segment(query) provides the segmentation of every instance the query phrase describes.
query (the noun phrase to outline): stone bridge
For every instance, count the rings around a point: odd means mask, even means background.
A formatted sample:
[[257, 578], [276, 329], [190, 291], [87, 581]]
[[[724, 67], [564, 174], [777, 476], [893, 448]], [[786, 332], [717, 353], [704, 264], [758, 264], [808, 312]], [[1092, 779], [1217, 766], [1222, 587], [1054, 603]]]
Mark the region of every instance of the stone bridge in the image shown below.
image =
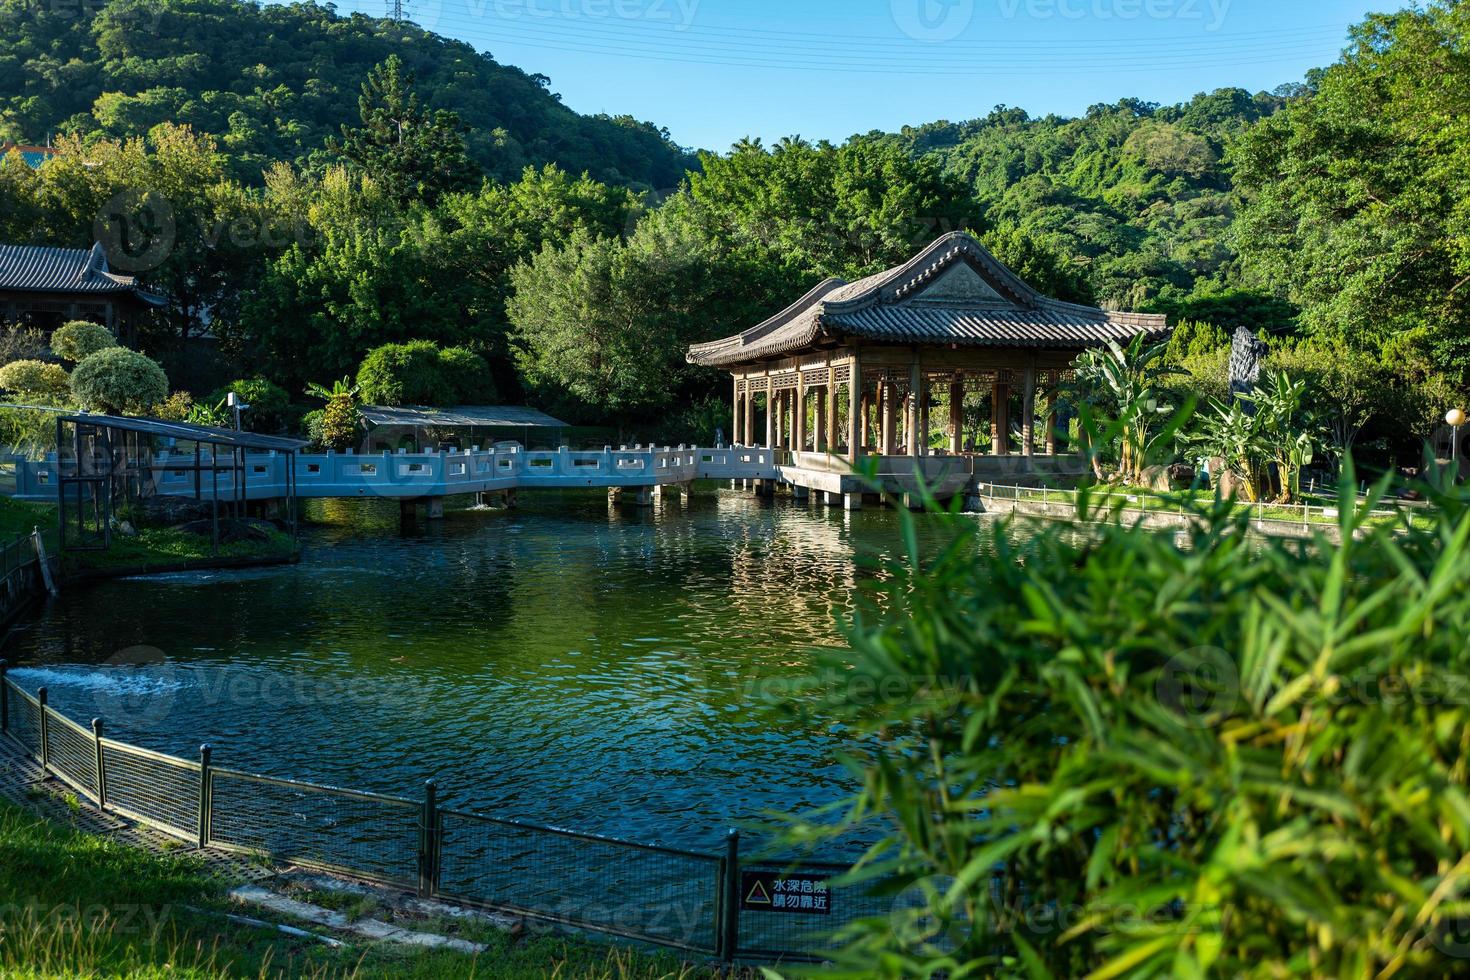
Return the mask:
[[[800, 499], [815, 494], [826, 504], [856, 509], [882, 492], [901, 496], [915, 494], [922, 483], [941, 499], [972, 492], [978, 482], [1025, 481], [1082, 473], [1085, 464], [1078, 457], [892, 456], [868, 457], [856, 469], [844, 458], [823, 453], [801, 453], [760, 447], [543, 450], [504, 447], [461, 452], [356, 454], [328, 452], [322, 455], [245, 452], [243, 470], [229, 469], [217, 475], [220, 498], [235, 497], [235, 479], [241, 479], [246, 500], [263, 502], [282, 499], [288, 492], [287, 467], [294, 461], [294, 490], [298, 498], [385, 498], [433, 503], [449, 496], [491, 494], [541, 489], [608, 489], [646, 505], [654, 492], [667, 489], [685, 490], [696, 481], [729, 481], [766, 495], [783, 483]], [[0, 491], [19, 499], [46, 502], [57, 500], [55, 454], [39, 461], [14, 456], [0, 462]], [[182, 497], [211, 496], [215, 490], [211, 475], [199, 475], [193, 451], [172, 456], [167, 451], [154, 455], [150, 490], [156, 494]]]

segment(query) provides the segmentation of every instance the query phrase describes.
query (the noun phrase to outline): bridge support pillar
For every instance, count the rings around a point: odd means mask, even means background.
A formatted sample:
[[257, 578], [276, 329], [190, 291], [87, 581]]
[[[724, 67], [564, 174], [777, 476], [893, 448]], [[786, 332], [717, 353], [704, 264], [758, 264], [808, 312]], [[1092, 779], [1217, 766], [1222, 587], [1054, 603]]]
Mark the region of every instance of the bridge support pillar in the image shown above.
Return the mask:
[[982, 497], [976, 493], [966, 493], [964, 496], [963, 511], [967, 513], [984, 513], [985, 509]]
[[516, 489], [511, 489], [503, 492], [502, 497], [502, 506], [506, 509], [516, 509], [518, 506], [518, 495]]
[[652, 507], [652, 496], [650, 488], [646, 487], [641, 487], [636, 490], [635, 504], [639, 507]]
[[841, 495], [843, 508], [848, 511], [859, 511], [863, 509], [863, 493], [846, 493]]
[[425, 503], [426, 509], [426, 516], [430, 519], [444, 519], [444, 501], [442, 497], [432, 497], [427, 499]]
[[417, 512], [417, 505], [415, 501], [410, 499], [402, 499], [399, 501], [400, 509], [400, 520], [410, 522], [416, 520]]
[[793, 485], [792, 490], [794, 500], [802, 502], [808, 501], [810, 496], [810, 492], [809, 488], [797, 485]]

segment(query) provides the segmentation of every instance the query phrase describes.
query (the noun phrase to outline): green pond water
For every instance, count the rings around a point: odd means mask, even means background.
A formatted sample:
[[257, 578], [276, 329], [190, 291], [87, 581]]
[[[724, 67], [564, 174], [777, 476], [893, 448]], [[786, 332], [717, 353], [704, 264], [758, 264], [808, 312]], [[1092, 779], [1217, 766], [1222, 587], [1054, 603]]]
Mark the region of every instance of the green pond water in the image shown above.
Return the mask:
[[[610, 505], [602, 494], [524, 493], [517, 511], [451, 510], [445, 519], [402, 528], [394, 502], [313, 502], [300, 565], [119, 580], [76, 589], [24, 624], [7, 649], [15, 679], [28, 690], [47, 685], [53, 705], [78, 721], [101, 715], [113, 736], [190, 758], [207, 741], [224, 767], [414, 797], [432, 776], [448, 805], [647, 842], [716, 850], [725, 829], [773, 810], [798, 810], [843, 796], [851, 787], [832, 758], [845, 736], [825, 726], [801, 726], [764, 706], [763, 697], [806, 672], [813, 647], [841, 644], [834, 618], [851, 607], [862, 572], [855, 556], [890, 552], [899, 544], [897, 515], [877, 508], [853, 514], [706, 487], [688, 502], [648, 510]], [[932, 548], [938, 529], [921, 517], [921, 536]]]

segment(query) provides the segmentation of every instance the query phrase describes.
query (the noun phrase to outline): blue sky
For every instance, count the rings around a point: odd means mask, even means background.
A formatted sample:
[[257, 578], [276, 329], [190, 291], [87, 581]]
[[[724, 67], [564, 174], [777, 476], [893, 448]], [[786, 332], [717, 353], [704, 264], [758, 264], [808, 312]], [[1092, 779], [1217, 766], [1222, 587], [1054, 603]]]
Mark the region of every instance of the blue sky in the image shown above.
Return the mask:
[[[1268, 90], [1337, 59], [1349, 27], [1370, 11], [1401, 6], [1394, 0], [965, 0], [404, 0], [407, 16], [438, 33], [460, 38], [506, 63], [547, 75], [566, 104], [579, 112], [625, 113], [663, 125], [682, 145], [720, 150], [747, 135], [771, 142], [789, 134], [838, 141], [858, 132], [983, 115], [1000, 102], [1041, 114], [1077, 115], [1092, 104], [1131, 96], [1168, 104], [1223, 85]], [[381, 0], [340, 0], [339, 10], [382, 13]]]

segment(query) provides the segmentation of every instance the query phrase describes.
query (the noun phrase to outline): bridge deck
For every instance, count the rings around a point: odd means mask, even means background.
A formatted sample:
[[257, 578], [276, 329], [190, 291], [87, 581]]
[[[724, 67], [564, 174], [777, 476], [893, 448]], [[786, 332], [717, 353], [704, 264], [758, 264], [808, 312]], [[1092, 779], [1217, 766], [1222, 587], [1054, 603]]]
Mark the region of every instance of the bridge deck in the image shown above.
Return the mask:
[[[619, 488], [638, 489], [685, 484], [700, 480], [771, 480], [834, 494], [850, 494], [872, 489], [842, 457], [751, 447], [708, 449], [679, 447], [663, 450], [541, 451], [507, 448], [449, 453], [320, 454], [295, 456], [295, 490], [300, 498], [369, 498], [415, 499], [525, 489]], [[1081, 472], [1077, 456], [939, 457], [877, 457], [877, 472], [885, 491], [911, 493], [922, 479], [939, 496], [965, 492], [976, 482]], [[18, 499], [50, 502], [56, 500], [56, 458], [37, 461], [16, 457], [0, 466], [0, 488]], [[280, 499], [287, 494], [286, 453], [250, 453], [245, 456], [244, 493], [252, 501]], [[194, 497], [196, 487], [195, 456], [191, 453], [155, 456], [154, 491], [160, 495]], [[219, 474], [219, 496], [234, 496], [233, 471]], [[214, 493], [210, 474], [199, 476], [203, 496]]]

